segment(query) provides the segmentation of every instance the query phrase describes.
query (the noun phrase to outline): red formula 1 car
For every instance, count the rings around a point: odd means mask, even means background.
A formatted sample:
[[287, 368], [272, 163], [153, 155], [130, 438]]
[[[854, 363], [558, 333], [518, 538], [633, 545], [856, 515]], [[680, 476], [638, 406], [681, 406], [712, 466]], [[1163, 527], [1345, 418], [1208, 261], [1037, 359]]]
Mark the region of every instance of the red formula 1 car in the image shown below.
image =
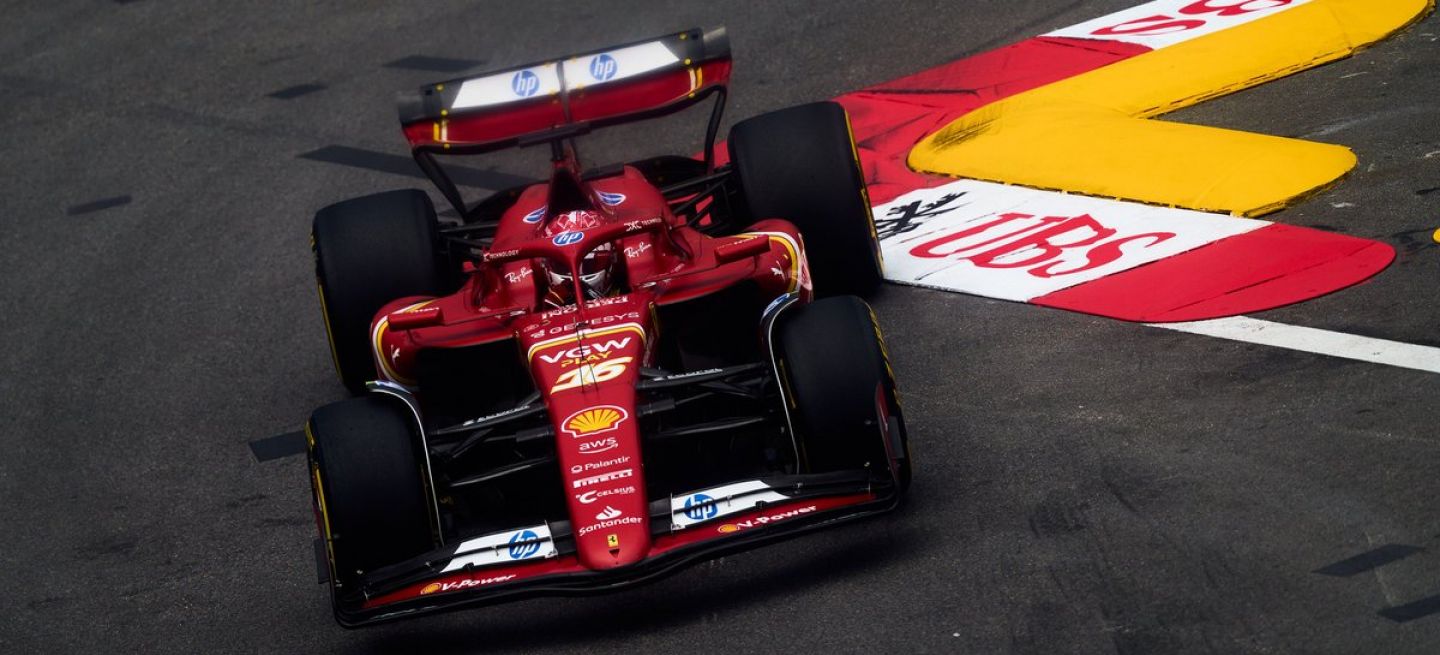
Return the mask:
[[[400, 97], [401, 122], [416, 159], [462, 219], [442, 227], [426, 193], [416, 190], [388, 192], [338, 203], [318, 211], [312, 228], [320, 296], [337, 372], [355, 397], [317, 409], [307, 424], [310, 472], [336, 616], [346, 627], [529, 595], [603, 591], [652, 578], [698, 560], [898, 506], [909, 477], [908, 448], [892, 370], [873, 313], [858, 296], [881, 283], [879, 250], [845, 112], [833, 102], [800, 106], [742, 121], [729, 133], [727, 165], [716, 166], [715, 140], [731, 65], [725, 32], [699, 30], [426, 87]], [[702, 159], [672, 156], [582, 172], [573, 139], [592, 129], [676, 111], [715, 97]], [[553, 163], [550, 179], [467, 205], [436, 155], [471, 154], [530, 144], [549, 145]]]

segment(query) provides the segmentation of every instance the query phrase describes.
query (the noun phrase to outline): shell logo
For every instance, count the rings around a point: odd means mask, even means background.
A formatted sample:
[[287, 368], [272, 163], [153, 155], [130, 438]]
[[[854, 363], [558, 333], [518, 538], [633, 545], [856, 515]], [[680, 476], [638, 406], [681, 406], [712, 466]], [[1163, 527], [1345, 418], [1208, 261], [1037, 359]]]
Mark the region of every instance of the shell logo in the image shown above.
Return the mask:
[[442, 585], [439, 583], [431, 583], [423, 588], [420, 592], [421, 595], [427, 595], [433, 593], [442, 589]]
[[607, 405], [581, 410], [568, 417], [564, 423], [563, 430], [576, 438], [589, 436], [614, 430], [628, 418], [628, 414], [623, 408], [611, 405]]
[[740, 530], [739, 526], [732, 524], [724, 524], [718, 527], [718, 532], [724, 534], [736, 532]]

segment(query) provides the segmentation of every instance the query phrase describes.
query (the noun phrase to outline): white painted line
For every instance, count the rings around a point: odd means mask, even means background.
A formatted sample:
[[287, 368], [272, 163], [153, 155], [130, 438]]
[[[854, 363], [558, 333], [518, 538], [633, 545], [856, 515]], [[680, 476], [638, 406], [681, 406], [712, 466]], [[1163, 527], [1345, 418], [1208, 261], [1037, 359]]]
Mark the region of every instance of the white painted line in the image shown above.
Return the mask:
[[1337, 357], [1436, 373], [1440, 373], [1440, 348], [1405, 343], [1279, 323], [1242, 316], [1191, 322], [1146, 324], [1154, 327]]

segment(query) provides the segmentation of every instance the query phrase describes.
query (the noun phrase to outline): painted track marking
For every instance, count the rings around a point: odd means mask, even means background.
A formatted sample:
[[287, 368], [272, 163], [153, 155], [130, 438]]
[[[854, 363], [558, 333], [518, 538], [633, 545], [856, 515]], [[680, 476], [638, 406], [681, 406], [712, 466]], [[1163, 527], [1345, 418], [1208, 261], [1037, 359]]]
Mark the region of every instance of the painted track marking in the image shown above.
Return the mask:
[[1419, 345], [1273, 322], [1241, 316], [1200, 321], [1173, 323], [1146, 323], [1152, 327], [1337, 357], [1435, 373], [1440, 373], [1440, 348]]

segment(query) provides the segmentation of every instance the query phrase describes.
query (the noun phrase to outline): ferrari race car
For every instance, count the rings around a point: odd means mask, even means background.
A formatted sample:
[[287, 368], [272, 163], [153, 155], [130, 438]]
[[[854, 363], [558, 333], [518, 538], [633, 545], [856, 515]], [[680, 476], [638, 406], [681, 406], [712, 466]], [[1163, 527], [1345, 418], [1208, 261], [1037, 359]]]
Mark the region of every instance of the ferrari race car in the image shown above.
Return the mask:
[[[461, 219], [442, 225], [427, 193], [415, 189], [381, 193], [326, 206], [315, 215], [312, 238], [322, 310], [336, 370], [353, 397], [317, 409], [305, 425], [314, 502], [337, 620], [350, 626], [535, 595], [603, 591], [641, 582], [703, 559], [897, 507], [911, 475], [904, 421], [881, 333], [862, 295], [881, 284], [881, 258], [846, 113], [834, 103], [814, 103], [751, 118], [732, 127], [723, 166], [714, 152], [731, 64], [726, 32], [698, 30], [433, 85], [400, 96], [400, 119], [416, 160]], [[675, 112], [714, 97], [702, 157], [671, 156], [582, 171], [574, 138], [596, 128]], [[440, 159], [528, 145], [548, 146], [553, 164], [549, 179], [467, 204]]]

